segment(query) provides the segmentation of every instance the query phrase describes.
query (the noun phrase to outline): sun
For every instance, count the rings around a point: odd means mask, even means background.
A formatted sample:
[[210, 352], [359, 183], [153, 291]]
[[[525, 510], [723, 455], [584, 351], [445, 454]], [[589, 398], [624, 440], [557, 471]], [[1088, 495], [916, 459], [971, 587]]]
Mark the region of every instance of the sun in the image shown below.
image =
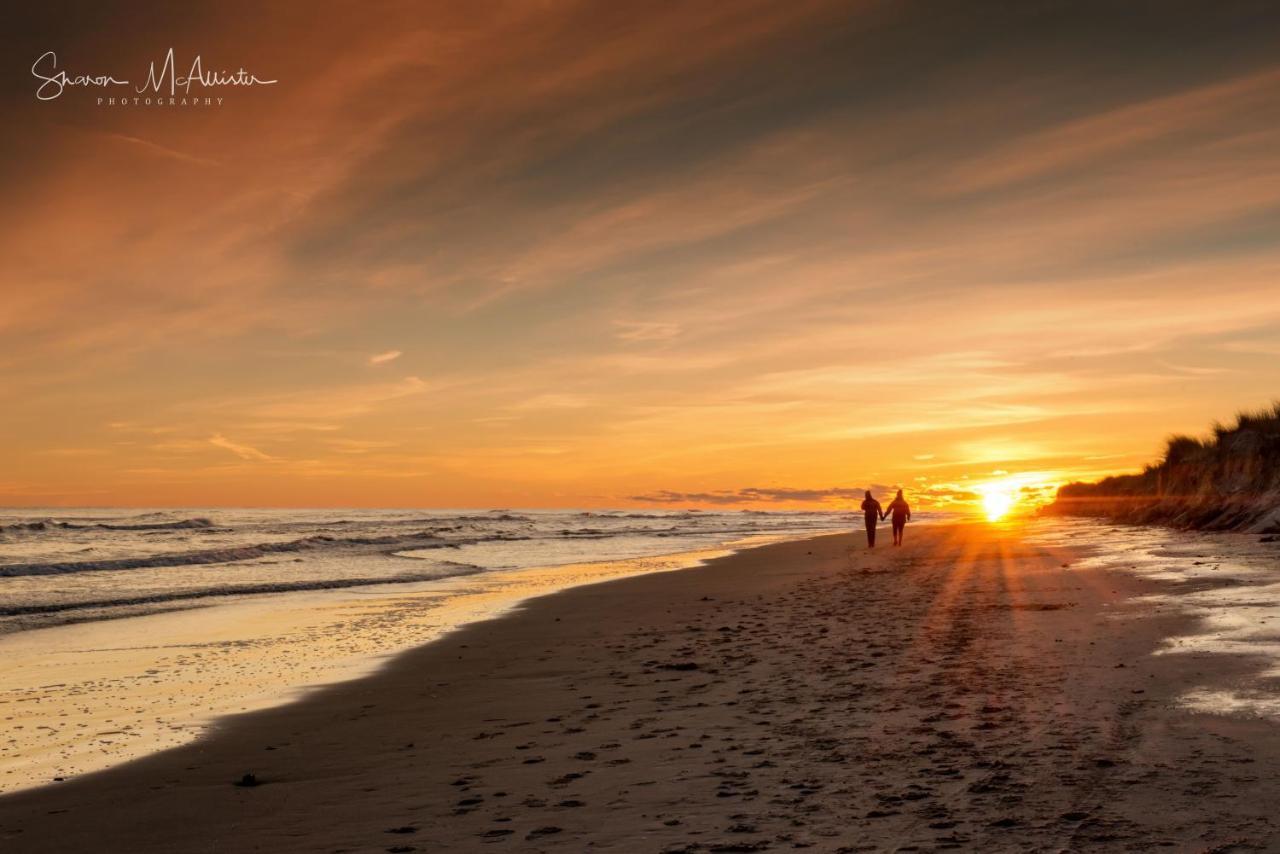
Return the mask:
[[1063, 473], [1052, 471], [1039, 471], [1012, 473], [1004, 471], [992, 471], [993, 479], [970, 482], [968, 490], [973, 496], [974, 510], [980, 509], [988, 522], [995, 523], [1009, 520], [1014, 517], [1032, 517], [1039, 507], [1052, 500], [1063, 478]]
[[1012, 489], [1004, 485], [993, 485], [986, 486], [981, 492], [983, 509], [989, 521], [994, 522], [999, 520], [1009, 513], [1017, 501]]

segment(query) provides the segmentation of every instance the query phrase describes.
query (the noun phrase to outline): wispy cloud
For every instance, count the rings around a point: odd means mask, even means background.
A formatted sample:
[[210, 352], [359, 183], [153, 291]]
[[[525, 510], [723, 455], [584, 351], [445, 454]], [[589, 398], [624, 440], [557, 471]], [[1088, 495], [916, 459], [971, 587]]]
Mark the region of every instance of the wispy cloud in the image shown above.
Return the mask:
[[325, 425], [369, 414], [382, 407], [423, 395], [433, 386], [417, 376], [407, 376], [396, 381], [331, 385], [301, 391], [249, 397], [239, 396], [193, 404], [194, 410], [220, 413], [225, 417], [239, 417], [250, 422], [305, 425], [311, 423]]
[[[731, 505], [765, 503], [809, 503], [859, 499], [864, 498], [864, 490], [847, 488], [808, 489], [804, 488], [771, 487], [703, 492], [684, 492], [664, 490], [646, 494], [630, 496], [631, 500], [646, 503], [674, 503]], [[876, 486], [876, 491], [883, 492], [889, 487]]]
[[190, 154], [167, 147], [153, 141], [125, 134], [112, 132], [104, 134], [107, 138], [125, 143], [138, 148], [150, 154], [192, 165], [207, 167], [215, 167], [220, 165], [218, 161], [208, 158]]
[[397, 350], [389, 350], [368, 357], [368, 364], [372, 366], [381, 365], [397, 360], [403, 355], [401, 351]]
[[537, 395], [512, 403], [508, 408], [514, 411], [529, 411], [579, 409], [592, 405], [592, 401], [588, 398], [581, 395], [562, 393], [547, 393]]
[[617, 337], [627, 341], [640, 342], [661, 341], [668, 340], [675, 337], [681, 333], [682, 328], [679, 324], [672, 322], [624, 320], [619, 320], [614, 322]]
[[229, 451], [242, 459], [252, 461], [272, 461], [272, 457], [257, 449], [247, 445], [231, 441], [221, 434], [215, 434], [208, 439], [209, 444]]

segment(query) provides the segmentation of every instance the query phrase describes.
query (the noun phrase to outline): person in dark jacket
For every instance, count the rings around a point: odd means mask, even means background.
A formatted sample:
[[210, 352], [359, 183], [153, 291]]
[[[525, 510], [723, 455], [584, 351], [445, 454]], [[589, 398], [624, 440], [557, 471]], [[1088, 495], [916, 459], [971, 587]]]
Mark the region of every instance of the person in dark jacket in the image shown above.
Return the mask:
[[879, 502], [873, 498], [871, 492], [867, 489], [861, 508], [864, 513], [864, 517], [867, 536], [868, 547], [874, 548], [875, 544], [877, 523], [885, 517]]
[[905, 525], [910, 518], [911, 514], [910, 508], [903, 495], [903, 490], [898, 490], [897, 495], [884, 512], [884, 515], [891, 515], [894, 546], [901, 546]]

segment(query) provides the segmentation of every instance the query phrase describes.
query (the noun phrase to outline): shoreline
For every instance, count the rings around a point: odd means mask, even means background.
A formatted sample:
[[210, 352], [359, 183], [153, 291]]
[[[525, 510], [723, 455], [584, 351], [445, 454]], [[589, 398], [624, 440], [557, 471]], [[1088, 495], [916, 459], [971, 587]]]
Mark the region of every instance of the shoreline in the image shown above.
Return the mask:
[[[915, 528], [903, 549], [862, 550], [855, 535], [829, 535], [750, 548], [690, 569], [578, 586], [529, 600], [513, 611], [400, 654], [367, 677], [318, 689], [296, 703], [225, 719], [199, 741], [71, 781], [0, 796], [0, 839], [6, 850], [275, 851], [468, 850], [491, 844], [513, 850], [736, 851], [902, 845], [1017, 851], [1031, 845], [1082, 845], [1119, 850], [1161, 844], [1195, 848], [1243, 839], [1264, 846], [1278, 839], [1266, 806], [1280, 791], [1280, 730], [1268, 721], [1195, 715], [1175, 706], [1176, 697], [1198, 670], [1225, 679], [1250, 671], [1248, 660], [1203, 654], [1151, 656], [1165, 637], [1187, 632], [1194, 619], [1136, 601], [1162, 585], [1116, 573], [1071, 570], [1071, 552], [1031, 548], [993, 529], [959, 525]], [[247, 773], [260, 785], [234, 786]]]
[[67, 781], [201, 739], [225, 717], [297, 703], [316, 691], [371, 675], [403, 654], [433, 642], [470, 623], [499, 618], [528, 599], [580, 585], [696, 567], [701, 561], [758, 545], [750, 538], [739, 543], [638, 557], [472, 573], [395, 585], [359, 586], [258, 596], [232, 597], [211, 606], [166, 611], [38, 628], [0, 636], [0, 714], [11, 736], [0, 755], [0, 796]]

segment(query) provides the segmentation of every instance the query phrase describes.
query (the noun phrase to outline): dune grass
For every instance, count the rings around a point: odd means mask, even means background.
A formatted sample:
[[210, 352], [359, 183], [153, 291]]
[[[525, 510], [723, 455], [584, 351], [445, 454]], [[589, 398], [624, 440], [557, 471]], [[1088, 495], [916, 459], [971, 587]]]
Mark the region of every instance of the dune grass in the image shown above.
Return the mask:
[[1239, 411], [1231, 424], [1215, 421], [1207, 435], [1200, 437], [1174, 433], [1167, 438], [1161, 460], [1148, 465], [1139, 473], [1107, 477], [1095, 483], [1073, 482], [1060, 488], [1053, 509], [1057, 512], [1115, 516], [1136, 521], [1163, 521], [1167, 518], [1191, 527], [1220, 528], [1244, 526], [1248, 521], [1280, 510], [1280, 400], [1265, 409]]

